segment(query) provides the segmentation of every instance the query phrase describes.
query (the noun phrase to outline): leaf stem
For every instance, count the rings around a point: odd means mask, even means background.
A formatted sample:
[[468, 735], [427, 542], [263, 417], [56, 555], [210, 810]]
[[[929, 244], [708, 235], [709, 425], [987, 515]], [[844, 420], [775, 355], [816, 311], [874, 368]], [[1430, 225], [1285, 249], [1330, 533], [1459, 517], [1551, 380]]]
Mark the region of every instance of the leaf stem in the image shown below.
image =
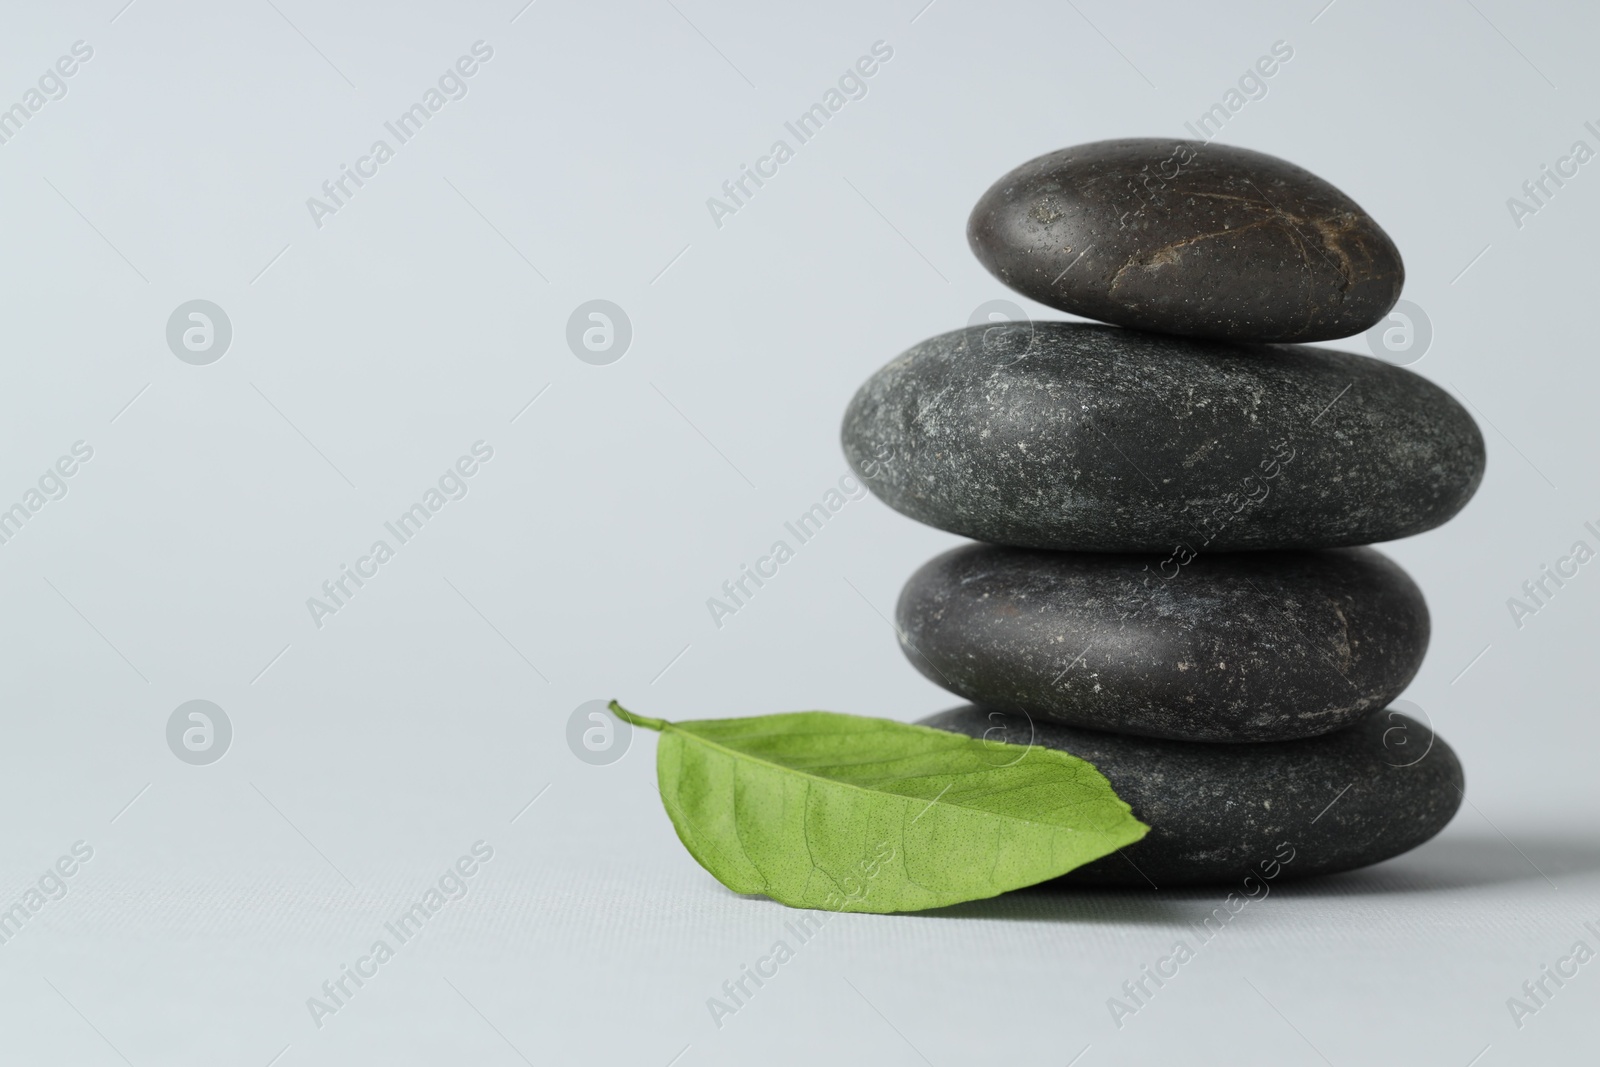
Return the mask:
[[660, 732], [671, 725], [667, 720], [637, 715], [624, 709], [616, 700], [612, 700], [608, 706], [609, 710], [623, 721], [635, 726], [641, 727]]

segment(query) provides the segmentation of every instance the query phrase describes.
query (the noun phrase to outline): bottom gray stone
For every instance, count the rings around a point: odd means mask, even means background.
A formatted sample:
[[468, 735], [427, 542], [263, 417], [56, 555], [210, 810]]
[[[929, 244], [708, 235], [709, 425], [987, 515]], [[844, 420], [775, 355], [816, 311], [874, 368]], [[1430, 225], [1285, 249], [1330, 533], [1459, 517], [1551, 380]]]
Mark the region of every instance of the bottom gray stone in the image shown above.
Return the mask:
[[1108, 887], [1159, 888], [1201, 884], [1255, 885], [1281, 878], [1299, 878], [1360, 868], [1406, 852], [1437, 834], [1452, 819], [1463, 798], [1464, 773], [1454, 751], [1426, 725], [1395, 710], [1378, 711], [1341, 730], [1307, 739], [1234, 745], [1141, 738], [1074, 727], [968, 705], [924, 718], [923, 725], [1014, 744], [1037, 744], [1070, 752], [1092, 763], [1150, 830], [1143, 840], [1071, 872], [1056, 883]]

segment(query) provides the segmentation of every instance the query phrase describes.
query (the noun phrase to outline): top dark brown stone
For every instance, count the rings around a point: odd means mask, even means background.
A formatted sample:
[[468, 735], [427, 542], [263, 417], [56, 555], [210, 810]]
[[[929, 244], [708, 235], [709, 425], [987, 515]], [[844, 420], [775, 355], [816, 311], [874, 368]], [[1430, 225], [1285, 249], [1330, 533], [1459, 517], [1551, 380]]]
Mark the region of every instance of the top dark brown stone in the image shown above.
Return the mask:
[[1012, 289], [1049, 306], [1088, 318], [1149, 331], [1248, 342], [1308, 342], [1354, 335], [1381, 321], [1400, 296], [1405, 271], [1397, 247], [1369, 215], [1338, 188], [1300, 167], [1258, 151], [1201, 142], [1142, 138], [1098, 142], [1055, 151], [1023, 164], [995, 183], [978, 202], [968, 222], [968, 241], [982, 264]]

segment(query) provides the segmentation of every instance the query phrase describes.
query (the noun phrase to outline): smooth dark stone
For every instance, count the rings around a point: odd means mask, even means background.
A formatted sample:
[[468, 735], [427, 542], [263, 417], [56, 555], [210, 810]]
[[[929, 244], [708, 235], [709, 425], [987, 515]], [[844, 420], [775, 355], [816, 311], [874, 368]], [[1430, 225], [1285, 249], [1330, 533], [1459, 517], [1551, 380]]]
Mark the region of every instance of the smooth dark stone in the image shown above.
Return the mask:
[[1045, 321], [1006, 332], [978, 326], [939, 335], [911, 348], [872, 376], [850, 401], [841, 439], [850, 465], [880, 499], [913, 519], [982, 541], [1063, 550], [1163, 552], [1182, 542], [1194, 551], [1334, 547], [1391, 540], [1432, 529], [1455, 515], [1475, 492], [1484, 471], [1484, 441], [1469, 414], [1443, 390], [1417, 374], [1373, 358], [1309, 347], [1250, 346], [1172, 337], [1097, 325]]
[[930, 716], [920, 724], [1016, 745], [1034, 743], [1071, 752], [1095, 765], [1137, 817], [1152, 828], [1143, 840], [1068, 873], [1059, 883], [1142, 888], [1230, 882], [1248, 896], [1271, 891], [1261, 883], [1351, 870], [1399, 855], [1433, 837], [1450, 821], [1463, 799], [1463, 773], [1456, 755], [1427, 725], [1393, 710], [1373, 713], [1351, 727], [1315, 738], [1248, 745], [1218, 745], [1131, 737], [1059, 725], [968, 706]]
[[1401, 568], [1371, 548], [1162, 557], [965, 545], [935, 558], [914, 573], [901, 594], [897, 611], [901, 645], [911, 662], [930, 680], [981, 706], [1079, 726], [1151, 737], [1210, 742], [1258, 742], [1310, 737], [1344, 727], [1396, 698], [1420, 668], [1430, 636], [1429, 614], [1421, 592]]
[[978, 202], [968, 222], [968, 241], [982, 264], [1013, 290], [1062, 311], [1139, 329], [1236, 341], [1295, 342], [1333, 339], [1359, 333], [1383, 319], [1401, 294], [1405, 268], [1392, 240], [1362, 208], [1334, 186], [1300, 167], [1260, 152], [1195, 141], [1128, 138], [1066, 148], [1027, 162], [998, 180]]

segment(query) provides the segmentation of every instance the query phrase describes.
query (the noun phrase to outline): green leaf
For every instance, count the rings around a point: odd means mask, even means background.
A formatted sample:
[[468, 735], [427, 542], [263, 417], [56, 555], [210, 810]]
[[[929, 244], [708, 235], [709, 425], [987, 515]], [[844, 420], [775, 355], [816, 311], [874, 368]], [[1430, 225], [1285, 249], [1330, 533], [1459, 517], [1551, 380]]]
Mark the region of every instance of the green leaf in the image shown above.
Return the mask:
[[679, 837], [696, 860], [729, 889], [742, 894], [764, 894], [790, 907], [880, 913], [919, 910], [984, 898], [1053, 878], [1142, 838], [1147, 831], [1092, 764], [1062, 751], [986, 740], [889, 720], [818, 711], [675, 723], [631, 714], [613, 700], [609, 709], [633, 725], [661, 732], [656, 764], [660, 794]]

